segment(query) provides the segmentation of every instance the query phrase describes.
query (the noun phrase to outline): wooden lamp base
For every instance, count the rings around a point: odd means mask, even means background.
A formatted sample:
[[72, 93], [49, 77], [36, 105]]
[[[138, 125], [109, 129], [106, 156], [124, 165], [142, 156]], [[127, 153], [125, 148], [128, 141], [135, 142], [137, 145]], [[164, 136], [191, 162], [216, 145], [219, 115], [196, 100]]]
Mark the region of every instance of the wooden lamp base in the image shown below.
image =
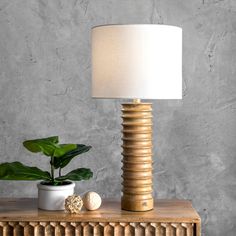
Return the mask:
[[123, 210], [136, 211], [147, 211], [153, 209], [154, 202], [152, 195], [152, 103], [145, 103], [135, 102], [133, 103], [122, 104], [123, 136], [123, 154], [123, 168], [122, 166], [123, 174], [122, 176], [123, 180], [122, 184], [123, 186], [123, 195], [121, 199], [121, 207]]

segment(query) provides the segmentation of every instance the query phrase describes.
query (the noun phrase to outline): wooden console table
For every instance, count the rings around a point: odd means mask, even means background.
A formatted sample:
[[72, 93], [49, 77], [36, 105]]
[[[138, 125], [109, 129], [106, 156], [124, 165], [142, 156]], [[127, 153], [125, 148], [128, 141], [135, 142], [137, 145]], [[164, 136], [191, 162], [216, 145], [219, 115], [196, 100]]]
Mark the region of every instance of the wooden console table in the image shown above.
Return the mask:
[[200, 236], [201, 221], [199, 216], [189, 201], [179, 200], [160, 200], [156, 201], [154, 210], [146, 212], [130, 212], [120, 210], [120, 203], [115, 201], [104, 201], [101, 208], [96, 211], [83, 211], [79, 214], [75, 215], [68, 214], [62, 211], [49, 211], [37, 210], [37, 199], [0, 199], [0, 236], [87, 236], [93, 235], [106, 236], [131, 236], [135, 235], [142, 236]]

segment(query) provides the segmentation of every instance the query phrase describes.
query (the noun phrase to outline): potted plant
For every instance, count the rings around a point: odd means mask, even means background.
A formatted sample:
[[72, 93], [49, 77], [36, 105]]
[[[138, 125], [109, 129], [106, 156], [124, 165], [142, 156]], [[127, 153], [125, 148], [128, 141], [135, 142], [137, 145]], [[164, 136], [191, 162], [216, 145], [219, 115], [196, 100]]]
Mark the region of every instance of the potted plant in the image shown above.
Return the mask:
[[[87, 146], [82, 144], [59, 144], [59, 139], [58, 136], [32, 140], [27, 140], [23, 142], [23, 146], [28, 150], [34, 153], [41, 153], [50, 158], [50, 171], [45, 171], [40, 169], [36, 167], [27, 166], [19, 162], [5, 163], [0, 164], [0, 180], [42, 180], [38, 185], [38, 206], [40, 209], [51, 210], [64, 210], [64, 201], [66, 197], [73, 194], [75, 185], [73, 181], [77, 181], [86, 180], [90, 179], [93, 175], [92, 170], [85, 168], [78, 168], [73, 170], [66, 174], [62, 174], [62, 169], [69, 164], [72, 159], [77, 156], [90, 150], [91, 146]], [[58, 176], [56, 178], [55, 174], [56, 170], [58, 172]]]

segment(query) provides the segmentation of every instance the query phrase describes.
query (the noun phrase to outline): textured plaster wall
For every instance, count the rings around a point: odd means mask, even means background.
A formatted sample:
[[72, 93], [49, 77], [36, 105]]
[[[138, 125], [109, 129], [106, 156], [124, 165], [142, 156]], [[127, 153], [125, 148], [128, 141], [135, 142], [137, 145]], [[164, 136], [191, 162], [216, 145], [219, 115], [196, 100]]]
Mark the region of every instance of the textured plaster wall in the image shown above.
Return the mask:
[[[91, 100], [90, 30], [93, 25], [112, 23], [161, 23], [181, 26], [183, 30], [183, 101], [154, 101], [154, 195], [159, 198], [178, 198], [191, 199], [202, 218], [203, 236], [236, 236], [236, 230], [236, 24], [236, 0], [87, 0], [0, 0], [0, 162], [17, 160], [28, 164], [46, 168], [47, 158], [29, 154], [21, 145], [23, 140], [54, 135], [60, 135], [63, 142], [78, 142], [92, 145], [94, 149], [72, 162], [71, 166], [87, 166], [94, 170], [94, 178], [90, 181], [77, 183], [76, 192], [81, 194], [89, 190], [97, 191], [104, 197], [120, 197], [120, 162], [121, 158], [120, 153], [120, 101], [110, 100]], [[37, 193], [34, 182], [8, 182], [0, 181], [0, 197], [35, 197]]]

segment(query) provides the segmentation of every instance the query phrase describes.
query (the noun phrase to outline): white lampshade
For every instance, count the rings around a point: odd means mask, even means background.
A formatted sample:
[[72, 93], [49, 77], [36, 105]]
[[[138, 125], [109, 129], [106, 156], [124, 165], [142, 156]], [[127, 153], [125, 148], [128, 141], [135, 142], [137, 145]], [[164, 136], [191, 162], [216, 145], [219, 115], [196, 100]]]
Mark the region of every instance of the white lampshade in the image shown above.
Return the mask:
[[92, 29], [92, 96], [99, 98], [114, 98], [167, 99], [182, 99], [182, 29], [176, 26], [160, 25], [149, 24], [151, 25], [113, 25], [97, 26]]

